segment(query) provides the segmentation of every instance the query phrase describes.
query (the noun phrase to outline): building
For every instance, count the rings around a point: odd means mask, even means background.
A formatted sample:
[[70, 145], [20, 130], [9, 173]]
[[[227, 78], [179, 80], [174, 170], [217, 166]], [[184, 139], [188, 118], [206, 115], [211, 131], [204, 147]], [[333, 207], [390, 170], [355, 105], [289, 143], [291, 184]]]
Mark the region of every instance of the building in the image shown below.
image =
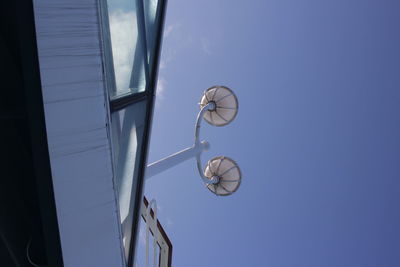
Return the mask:
[[142, 202], [142, 191], [152, 116], [166, 4], [166, 0], [18, 0], [2, 2], [1, 15], [1, 71], [3, 94], [0, 105], [2, 125], [1, 137], [2, 173], [0, 188], [0, 266], [63, 266], [70, 267], [133, 266], [138, 224]]

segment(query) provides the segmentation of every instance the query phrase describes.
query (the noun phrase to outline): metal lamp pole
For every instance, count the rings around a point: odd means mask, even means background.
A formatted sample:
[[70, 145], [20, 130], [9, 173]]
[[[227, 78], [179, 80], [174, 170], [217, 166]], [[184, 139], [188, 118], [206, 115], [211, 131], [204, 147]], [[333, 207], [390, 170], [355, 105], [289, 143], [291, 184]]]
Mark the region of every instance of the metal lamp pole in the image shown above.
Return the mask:
[[219, 182], [219, 178], [216, 176], [210, 179], [204, 176], [201, 164], [201, 155], [203, 151], [207, 151], [211, 145], [206, 141], [200, 141], [200, 129], [203, 116], [206, 111], [216, 109], [216, 102], [211, 101], [201, 109], [197, 116], [195, 128], [195, 136], [194, 143], [192, 146], [182, 150], [169, 156], [157, 161], [152, 163], [147, 166], [145, 175], [146, 179], [148, 179], [166, 170], [183, 162], [187, 160], [195, 157], [197, 161], [197, 165], [200, 176], [205, 184], [216, 184]]

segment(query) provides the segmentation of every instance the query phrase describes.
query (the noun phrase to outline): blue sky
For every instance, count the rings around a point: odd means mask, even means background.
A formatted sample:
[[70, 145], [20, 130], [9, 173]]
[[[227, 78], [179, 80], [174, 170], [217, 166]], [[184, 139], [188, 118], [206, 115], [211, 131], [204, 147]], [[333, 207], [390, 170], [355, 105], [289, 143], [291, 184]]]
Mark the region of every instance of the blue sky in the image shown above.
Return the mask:
[[309, 267], [332, 266], [337, 267], [400, 266], [400, 112], [400, 54], [399, 17], [400, 1], [351, 1], [347, 0], [327, 1], [297, 1], [293, 0], [255, 1], [202, 0], [198, 1], [169, 0], [159, 76], [158, 93], [152, 131], [149, 163], [191, 145], [199, 100], [204, 90], [213, 85], [219, 84], [229, 86], [238, 96], [240, 107], [236, 121], [225, 127], [214, 127], [204, 124], [202, 138], [211, 142], [211, 150], [203, 154], [203, 162], [217, 155], [226, 155], [236, 160], [242, 169], [243, 180], [238, 192], [228, 197], [216, 197], [205, 188], [197, 174], [194, 160], [188, 161], [151, 179], [146, 183], [145, 194], [149, 199], [155, 198], [159, 206], [159, 218], [174, 245], [173, 267], [228, 267], [238, 266]]

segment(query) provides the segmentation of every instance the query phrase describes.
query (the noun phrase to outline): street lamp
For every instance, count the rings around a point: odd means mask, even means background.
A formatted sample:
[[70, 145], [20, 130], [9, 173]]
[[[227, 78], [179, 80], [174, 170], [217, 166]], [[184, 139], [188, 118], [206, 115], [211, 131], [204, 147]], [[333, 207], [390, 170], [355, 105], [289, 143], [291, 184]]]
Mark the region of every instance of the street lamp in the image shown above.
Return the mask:
[[241, 179], [241, 172], [236, 162], [229, 158], [224, 156], [220, 156], [209, 160], [204, 170], [201, 163], [201, 155], [203, 151], [207, 151], [211, 145], [206, 141], [200, 141], [200, 129], [202, 118], [211, 125], [216, 126], [223, 126], [228, 124], [233, 121], [237, 114], [238, 110], [238, 100], [232, 90], [225, 86], [214, 86], [207, 89], [202, 96], [200, 103], [200, 110], [197, 117], [195, 128], [195, 134], [194, 145], [148, 165], [146, 169], [146, 179], [151, 177], [182, 162], [194, 157], [196, 158], [198, 171], [200, 176], [208, 189], [213, 193], [219, 196], [226, 196], [235, 192], [240, 185]]

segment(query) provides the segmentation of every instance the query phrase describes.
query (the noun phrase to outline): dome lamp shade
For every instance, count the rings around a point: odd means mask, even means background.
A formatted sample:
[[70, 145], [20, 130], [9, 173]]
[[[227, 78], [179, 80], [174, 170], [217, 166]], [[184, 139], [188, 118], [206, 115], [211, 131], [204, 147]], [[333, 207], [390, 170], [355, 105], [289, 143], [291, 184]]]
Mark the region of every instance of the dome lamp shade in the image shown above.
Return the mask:
[[241, 173], [240, 169], [235, 161], [227, 157], [223, 156], [219, 156], [209, 160], [205, 168], [204, 173], [205, 177], [211, 180], [216, 178], [217, 182], [215, 183], [211, 183], [206, 185], [209, 190], [213, 193], [219, 196], [227, 196], [237, 191], [240, 185], [241, 181]]
[[200, 104], [200, 108], [204, 107], [211, 102], [214, 103], [214, 108], [208, 110], [204, 114], [204, 120], [210, 124], [216, 126], [223, 126], [228, 124], [233, 121], [237, 114], [238, 110], [238, 101], [236, 96], [231, 89], [225, 86], [214, 86], [207, 89], [204, 93], [201, 99]]

